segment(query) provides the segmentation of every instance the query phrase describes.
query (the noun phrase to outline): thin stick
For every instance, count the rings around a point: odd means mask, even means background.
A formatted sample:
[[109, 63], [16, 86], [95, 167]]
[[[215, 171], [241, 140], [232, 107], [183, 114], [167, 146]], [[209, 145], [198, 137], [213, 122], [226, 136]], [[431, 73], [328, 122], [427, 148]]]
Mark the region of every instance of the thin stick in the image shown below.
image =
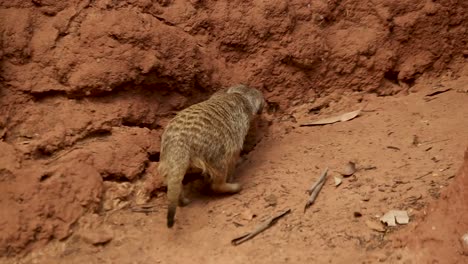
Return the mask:
[[443, 142], [451, 140], [452, 139], [441, 139], [443, 140], [438, 140], [432, 141], [422, 142], [421, 145], [424, 144], [431, 144]]
[[46, 165], [50, 164], [50, 163], [55, 161], [61, 158], [75, 150], [80, 149], [82, 148], [80, 147], [73, 147], [60, 153], [45, 162]]
[[432, 173], [434, 172], [432, 171], [430, 171], [425, 174], [417, 177], [414, 179], [418, 180], [426, 176], [431, 174]]
[[271, 218], [257, 226], [254, 231], [251, 232], [236, 238], [231, 241], [232, 244], [236, 246], [242, 243], [251, 239], [260, 233], [264, 231], [275, 224], [278, 220], [291, 212], [291, 209], [287, 209], [287, 210], [278, 215]]
[[425, 95], [426, 97], [430, 97], [440, 94], [447, 92], [451, 90], [451, 88], [448, 88], [446, 89], [435, 91], [431, 93]]
[[312, 193], [317, 187], [321, 182], [323, 182], [326, 176], [328, 171], [328, 167], [327, 166], [317, 181], [312, 185], [310, 189], [307, 190], [307, 193], [312, 194]]
[[143, 204], [141, 205], [137, 205], [133, 206], [130, 208], [132, 212], [140, 212], [142, 213], [155, 212], [158, 210], [154, 208], [158, 205], [154, 204]]
[[132, 208], [131, 211], [134, 212], [144, 213], [155, 212], [157, 211], [157, 209], [151, 208]]
[[316, 197], [317, 197], [319, 192], [323, 186], [325, 182], [326, 181], [324, 181], [320, 183], [314, 191], [313, 191], [304, 208], [304, 213], [315, 201]]
[[327, 167], [322, 174], [319, 179], [313, 186], [309, 191], [311, 191], [310, 197], [309, 198], [305, 205], [304, 209], [304, 213], [315, 201], [317, 197], [327, 178], [328, 167]]

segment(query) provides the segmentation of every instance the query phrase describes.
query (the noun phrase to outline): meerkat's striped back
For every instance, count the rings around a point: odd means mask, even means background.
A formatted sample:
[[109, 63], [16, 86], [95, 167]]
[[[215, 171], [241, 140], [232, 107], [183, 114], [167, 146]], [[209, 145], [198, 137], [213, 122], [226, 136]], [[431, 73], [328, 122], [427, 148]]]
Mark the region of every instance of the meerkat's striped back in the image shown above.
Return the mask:
[[252, 119], [256, 114], [261, 112], [264, 104], [263, 95], [257, 90], [240, 85], [231, 87], [225, 92], [218, 92], [207, 100], [189, 107], [179, 112], [166, 128], [162, 136], [159, 170], [160, 174], [166, 178], [168, 189], [168, 198], [169, 204], [167, 220], [168, 228], [173, 225], [175, 212], [179, 201], [183, 200], [182, 183], [183, 178], [188, 168], [193, 167], [198, 168], [208, 175], [212, 183], [212, 189], [219, 192], [240, 192], [240, 185], [236, 183], [226, 183], [226, 179], [231, 176], [233, 168], [241, 150]]

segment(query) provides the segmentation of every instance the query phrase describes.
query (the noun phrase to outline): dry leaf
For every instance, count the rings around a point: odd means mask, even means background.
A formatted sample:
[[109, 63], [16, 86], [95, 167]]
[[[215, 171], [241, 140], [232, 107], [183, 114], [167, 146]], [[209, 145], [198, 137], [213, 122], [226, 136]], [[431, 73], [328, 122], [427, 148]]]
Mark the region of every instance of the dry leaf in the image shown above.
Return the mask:
[[407, 211], [403, 211], [395, 210], [394, 213], [396, 221], [399, 224], [408, 224], [409, 222], [409, 217]]
[[461, 239], [463, 243], [464, 246], [468, 248], [468, 233], [465, 233], [462, 237]]
[[380, 220], [388, 226], [396, 226], [395, 216], [393, 215], [392, 211], [390, 211], [385, 214], [385, 215], [380, 218]]
[[409, 217], [407, 211], [399, 210], [389, 210], [385, 215], [380, 218], [381, 221], [385, 223], [389, 226], [396, 226], [396, 223], [401, 224], [408, 224], [409, 222]]
[[345, 177], [348, 177], [352, 175], [356, 172], [356, 164], [353, 162], [348, 162], [345, 167], [343, 172], [339, 172]]
[[356, 117], [360, 114], [362, 109], [360, 109], [355, 111], [354, 111], [342, 114], [342, 115], [326, 118], [315, 121], [308, 123], [300, 124], [300, 126], [306, 126], [323, 125], [332, 124], [338, 122], [343, 122], [348, 121], [355, 118]]
[[365, 221], [367, 222], [365, 222], [367, 226], [368, 227], [372, 230], [379, 232], [385, 232], [385, 228], [384, 227], [381, 223], [373, 221], [367, 220]]
[[340, 177], [334, 176], [334, 180], [335, 184], [336, 187], [340, 185], [342, 182], [342, 178]]
[[354, 111], [343, 114], [340, 117], [340, 121], [343, 122], [348, 121], [352, 119], [353, 119], [359, 115], [362, 109], [360, 109], [355, 111]]

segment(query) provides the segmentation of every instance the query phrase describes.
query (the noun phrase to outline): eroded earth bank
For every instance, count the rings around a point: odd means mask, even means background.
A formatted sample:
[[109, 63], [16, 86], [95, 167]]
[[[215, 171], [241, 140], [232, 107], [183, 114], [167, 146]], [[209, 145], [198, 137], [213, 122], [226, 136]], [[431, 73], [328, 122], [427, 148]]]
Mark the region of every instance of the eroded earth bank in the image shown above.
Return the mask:
[[[468, 232], [467, 161], [468, 110], [468, 31], [468, 1], [388, 1], [384, 0], [288, 1], [143, 1], [103, 1], [12, 0], [0, 2], [0, 254], [4, 263], [162, 263], [192, 261], [207, 263], [237, 263], [251, 261], [257, 263], [312, 262], [317, 263], [381, 262], [399, 263], [460, 263], [467, 261], [468, 247], [461, 237]], [[206, 98], [216, 90], [238, 83], [244, 83], [263, 91], [268, 104], [247, 142], [242, 164], [236, 174], [246, 189], [236, 196], [214, 197], [193, 191], [194, 203], [179, 211], [176, 230], [167, 230], [165, 226], [165, 191], [156, 169], [158, 163], [160, 136], [169, 119], [179, 110]], [[250, 241], [237, 247], [230, 244], [232, 238], [250, 230], [267, 217], [284, 208], [291, 208], [292, 212], [274, 227]], [[305, 191], [325, 167], [330, 167], [330, 177], [312, 208], [304, 214]], [[374, 230], [380, 216], [391, 209], [407, 210], [411, 218], [408, 225]], [[364, 109], [357, 119], [325, 126], [299, 127], [304, 122], [359, 109]], [[348, 161], [357, 163], [358, 171], [336, 188], [333, 179]], [[131, 211], [134, 205], [152, 203], [152, 212], [143, 213]]]

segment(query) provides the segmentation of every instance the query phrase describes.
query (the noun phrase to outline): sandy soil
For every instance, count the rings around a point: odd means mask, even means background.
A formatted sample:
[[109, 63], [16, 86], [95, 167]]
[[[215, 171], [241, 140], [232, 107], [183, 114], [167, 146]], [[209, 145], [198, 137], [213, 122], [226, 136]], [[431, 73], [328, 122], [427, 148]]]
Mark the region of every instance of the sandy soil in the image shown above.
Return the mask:
[[[352, 94], [315, 114], [303, 114], [303, 106], [292, 113], [291, 119], [270, 127], [270, 131], [240, 165], [237, 177], [246, 187], [241, 193], [233, 196], [211, 197], [192, 188], [191, 197], [195, 200], [189, 206], [179, 209], [175, 229], [170, 231], [165, 225], [165, 197], [162, 193], [151, 201], [156, 211], [148, 214], [132, 212], [129, 208], [81, 218], [77, 231], [65, 242], [54, 242], [15, 263], [184, 263], [188, 261], [198, 263], [302, 263], [306, 262], [325, 263], [422, 263], [420, 257], [430, 258], [431, 254], [423, 250], [431, 251], [449, 243], [443, 254], [431, 255], [442, 263], [461, 263], [468, 260], [458, 239], [466, 230], [467, 205], [463, 201], [450, 203], [450, 197], [467, 197], [463, 188], [449, 194], [435, 210], [450, 210], [452, 218], [426, 218], [425, 214], [434, 215], [433, 208], [427, 205], [439, 200], [445, 189], [456, 179], [466, 186], [466, 175], [455, 175], [463, 161], [463, 154], [467, 146], [468, 122], [467, 94], [456, 90], [467, 86], [465, 81], [422, 84], [418, 92], [405, 96], [389, 98]], [[236, 247], [230, 244], [231, 239], [253, 229], [259, 222], [286, 208], [292, 209], [292, 213], [279, 221], [275, 226], [247, 242]], [[386, 227], [384, 232], [378, 232], [369, 228], [366, 222], [380, 223], [377, 218], [392, 209], [407, 210], [410, 216], [409, 226]], [[364, 107], [364, 113], [354, 120], [321, 127], [298, 127], [301, 122]], [[308, 196], [305, 191], [317, 178], [326, 166], [330, 168], [329, 178], [315, 204], [304, 213], [303, 208]], [[356, 162], [358, 170], [353, 176], [343, 179], [343, 183], [336, 188], [333, 179], [348, 161]], [[434, 87], [452, 88], [448, 92], [432, 97], [424, 96], [434, 91]], [[456, 232], [445, 232], [448, 225], [456, 226]], [[423, 244], [414, 241], [420, 234], [424, 236]], [[402, 242], [401, 238], [404, 233], [407, 237]]]
[[[244, 262], [249, 258], [263, 262], [305, 261], [340, 263], [354, 260], [422, 263], [431, 261], [429, 252], [435, 252], [438, 263], [461, 263], [467, 254], [459, 238], [466, 231], [466, 176], [454, 176], [460, 167], [467, 143], [468, 1], [305, 0], [281, 1], [140, 0], [0, 1], [0, 256], [5, 263], [98, 262], [102, 261], [123, 263], [177, 260]], [[203, 99], [218, 89], [240, 82], [258, 88], [264, 93], [268, 104], [264, 115], [253, 128], [238, 175], [246, 188], [241, 194], [230, 197], [213, 197], [200, 193], [194, 182], [194, 203], [178, 212], [176, 230], [164, 229], [165, 195], [161, 180], [155, 171], [158, 163], [160, 136], [169, 119], [179, 110]], [[286, 207], [293, 211], [274, 227], [243, 245], [232, 247], [229, 240], [250, 229], [263, 219]], [[394, 208], [408, 210], [412, 219], [407, 227], [388, 228], [385, 233], [373, 231], [365, 223], [378, 224], [378, 216]], [[301, 122], [353, 110], [364, 106], [363, 115], [351, 121], [320, 127], [298, 127]], [[327, 165], [331, 168], [330, 177], [317, 202], [304, 214], [305, 190]], [[359, 171], [336, 188], [333, 179], [349, 160], [357, 163]], [[130, 211], [133, 204], [155, 203], [155, 212], [144, 214]], [[424, 95], [449, 88], [447, 92], [431, 97]]]

